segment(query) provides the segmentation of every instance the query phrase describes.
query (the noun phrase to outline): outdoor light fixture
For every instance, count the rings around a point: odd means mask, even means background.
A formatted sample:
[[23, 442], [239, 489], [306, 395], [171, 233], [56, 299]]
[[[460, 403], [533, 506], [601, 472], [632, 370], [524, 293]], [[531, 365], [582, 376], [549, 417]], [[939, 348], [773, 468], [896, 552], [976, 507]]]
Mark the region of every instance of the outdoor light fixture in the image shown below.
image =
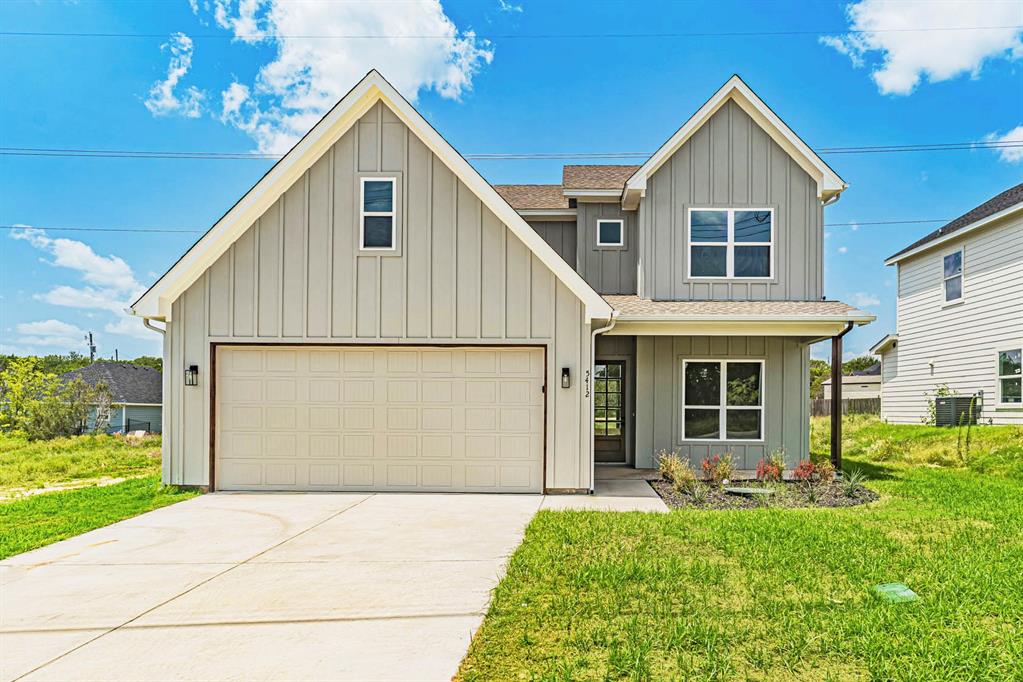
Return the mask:
[[570, 373], [570, 369], [567, 367], [563, 367], [561, 371], [561, 388], [570, 388], [571, 384]]
[[197, 365], [190, 365], [185, 370], [185, 380], [184, 382], [186, 386], [198, 386], [198, 379], [199, 369]]

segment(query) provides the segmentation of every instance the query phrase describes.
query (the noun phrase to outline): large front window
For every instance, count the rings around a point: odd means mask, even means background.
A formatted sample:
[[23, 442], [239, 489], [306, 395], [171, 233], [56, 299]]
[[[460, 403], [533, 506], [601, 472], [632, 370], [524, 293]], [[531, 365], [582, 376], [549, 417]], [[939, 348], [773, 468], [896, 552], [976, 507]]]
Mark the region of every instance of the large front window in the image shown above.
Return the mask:
[[773, 277], [773, 209], [689, 209], [689, 278], [708, 278], [765, 279]]
[[683, 362], [683, 398], [682, 439], [687, 440], [763, 440], [763, 361], [755, 360], [732, 361], [710, 360], [687, 361]]
[[1023, 401], [1023, 374], [1022, 368], [1023, 364], [1023, 348], [998, 351], [998, 380], [999, 402], [1003, 404], [1018, 405]]

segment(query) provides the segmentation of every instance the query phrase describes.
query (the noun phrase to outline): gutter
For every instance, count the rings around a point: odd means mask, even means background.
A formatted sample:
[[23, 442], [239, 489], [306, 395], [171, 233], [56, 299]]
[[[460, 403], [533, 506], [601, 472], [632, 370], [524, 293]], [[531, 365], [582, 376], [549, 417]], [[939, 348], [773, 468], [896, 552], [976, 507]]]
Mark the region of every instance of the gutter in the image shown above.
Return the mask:
[[151, 330], [159, 333], [163, 336], [166, 332], [166, 329], [155, 326], [151, 322], [150, 318], [142, 318], [143, 325], [147, 328]]
[[618, 311], [612, 310], [608, 326], [593, 330], [591, 333], [589, 378], [587, 386], [589, 408], [588, 435], [589, 444], [590, 474], [589, 494], [594, 494], [595, 490], [595, 440], [593, 430], [593, 426], [595, 415], [595, 392], [593, 388], [595, 381], [594, 377], [595, 357], [595, 339], [598, 334], [607, 332], [614, 328], [618, 315]]

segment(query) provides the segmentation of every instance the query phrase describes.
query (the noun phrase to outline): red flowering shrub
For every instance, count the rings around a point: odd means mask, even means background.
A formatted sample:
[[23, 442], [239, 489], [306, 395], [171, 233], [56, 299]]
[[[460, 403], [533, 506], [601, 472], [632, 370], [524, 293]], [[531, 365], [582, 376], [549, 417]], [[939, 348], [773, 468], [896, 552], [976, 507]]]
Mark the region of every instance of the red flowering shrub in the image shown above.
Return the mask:
[[758, 462], [756, 469], [756, 477], [758, 481], [765, 482], [777, 482], [781, 480], [781, 471], [776, 465], [766, 462], [763, 459]]
[[717, 454], [708, 459], [704, 459], [701, 465], [705, 477], [716, 485], [721, 485], [722, 482], [731, 478], [734, 472], [734, 465], [731, 452], [722, 456]]
[[811, 481], [815, 477], [816, 471], [815, 465], [810, 460], [804, 460], [797, 465], [793, 471], [792, 475], [795, 480], [802, 481]]

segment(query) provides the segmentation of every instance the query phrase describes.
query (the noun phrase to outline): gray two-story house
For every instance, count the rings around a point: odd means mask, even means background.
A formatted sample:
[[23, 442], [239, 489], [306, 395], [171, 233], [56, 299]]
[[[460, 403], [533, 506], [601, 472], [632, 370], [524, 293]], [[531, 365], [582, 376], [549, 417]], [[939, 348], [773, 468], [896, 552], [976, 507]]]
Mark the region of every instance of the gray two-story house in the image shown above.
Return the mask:
[[374, 70], [357, 85], [132, 307], [147, 325], [164, 333], [164, 481], [238, 490], [404, 490], [522, 492], [584, 492], [594, 489], [594, 467], [605, 463], [648, 468], [660, 449], [678, 450], [695, 461], [731, 451], [740, 469], [751, 469], [772, 449], [785, 447], [790, 466], [809, 455], [809, 344], [831, 338], [838, 350], [842, 333], [873, 316], [823, 296], [823, 207], [839, 198], [846, 184], [737, 77], [733, 77], [641, 166], [565, 166], [561, 185], [490, 185]]

